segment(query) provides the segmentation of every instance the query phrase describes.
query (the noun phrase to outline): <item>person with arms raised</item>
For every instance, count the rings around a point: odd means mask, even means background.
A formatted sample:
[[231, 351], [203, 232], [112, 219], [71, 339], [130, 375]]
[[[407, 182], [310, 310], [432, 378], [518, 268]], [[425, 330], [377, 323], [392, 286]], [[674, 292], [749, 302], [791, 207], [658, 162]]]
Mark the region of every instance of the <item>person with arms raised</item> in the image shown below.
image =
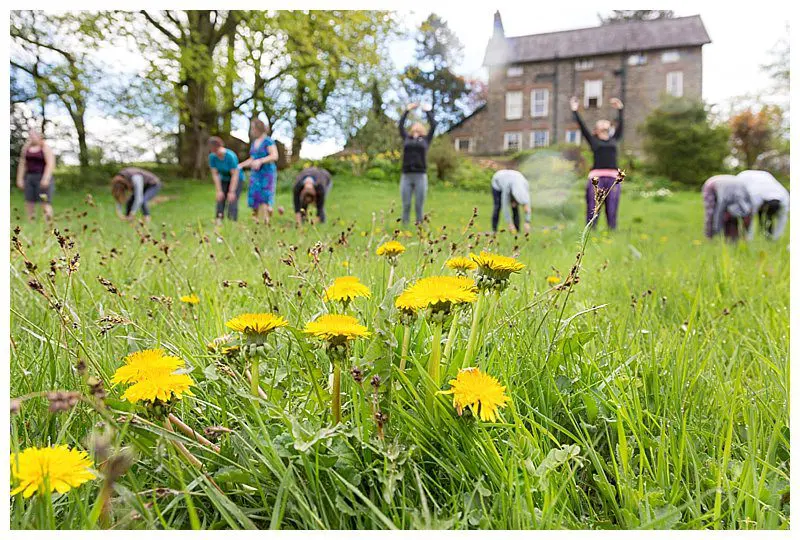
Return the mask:
[[416, 122], [411, 125], [408, 131], [405, 130], [405, 123], [410, 112], [418, 107], [418, 103], [410, 103], [402, 115], [399, 122], [399, 132], [403, 142], [402, 171], [400, 184], [402, 207], [402, 224], [407, 225], [409, 221], [412, 196], [415, 203], [416, 224], [421, 224], [424, 213], [424, 204], [427, 192], [428, 183], [427, 170], [427, 153], [434, 136], [435, 129], [437, 124], [430, 106], [423, 106], [430, 126], [428, 130], [420, 123]]

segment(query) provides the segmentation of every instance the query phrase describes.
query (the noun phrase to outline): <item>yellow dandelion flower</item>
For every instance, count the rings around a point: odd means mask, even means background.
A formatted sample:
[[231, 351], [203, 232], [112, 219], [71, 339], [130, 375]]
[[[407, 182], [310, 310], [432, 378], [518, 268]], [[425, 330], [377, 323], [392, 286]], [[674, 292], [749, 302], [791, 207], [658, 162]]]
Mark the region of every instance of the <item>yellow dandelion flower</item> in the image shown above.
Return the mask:
[[158, 373], [169, 374], [185, 367], [185, 363], [182, 359], [172, 356], [167, 356], [163, 349], [149, 349], [129, 354], [125, 359], [125, 364], [116, 370], [112, 378], [112, 384], [129, 383], [135, 383], [152, 376], [153, 374]]
[[557, 284], [561, 282], [561, 278], [560, 277], [555, 275], [551, 275], [546, 278], [548, 284], [553, 285]]
[[333, 285], [327, 288], [325, 292], [325, 301], [331, 301], [348, 302], [357, 297], [370, 297], [370, 291], [368, 287], [359, 281], [358, 277], [350, 276], [335, 278]]
[[227, 327], [237, 332], [243, 333], [247, 335], [259, 335], [264, 336], [279, 328], [288, 326], [288, 322], [283, 317], [270, 313], [247, 313], [238, 316], [226, 322]]
[[333, 344], [342, 344], [360, 337], [365, 337], [369, 336], [369, 332], [365, 326], [361, 325], [355, 317], [345, 315], [327, 314], [319, 317], [313, 321], [308, 322], [305, 326], [303, 332], [319, 339], [328, 341]]
[[187, 304], [193, 305], [197, 305], [200, 301], [199, 297], [195, 294], [192, 294], [188, 295], [184, 295], [179, 298], [180, 301]]
[[392, 240], [380, 245], [376, 250], [376, 253], [378, 256], [395, 257], [403, 253], [406, 249], [403, 245], [396, 241]]
[[345, 268], [349, 268], [349, 262], [347, 261], [343, 261], [342, 264], [343, 267]]
[[473, 270], [477, 268], [477, 264], [471, 259], [467, 257], [460, 256], [451, 258], [446, 261], [445, 265], [449, 268], [456, 271], [460, 271], [464, 272]]
[[180, 399], [185, 395], [193, 395], [190, 389], [194, 384], [193, 380], [188, 374], [155, 372], [142, 379], [131, 386], [126, 390], [122, 398], [133, 403], [140, 402], [149, 402], [153, 403], [157, 400], [167, 404], [173, 398]]
[[699, 246], [703, 243], [699, 240], [696, 239], [692, 241], [692, 244], [695, 246]]
[[477, 298], [475, 282], [471, 279], [465, 277], [443, 276], [434, 276], [421, 279], [405, 290], [396, 300], [396, 306], [400, 309], [406, 311], [413, 311], [430, 308], [434, 312], [448, 312], [453, 305], [474, 302]]
[[518, 272], [526, 266], [519, 262], [514, 258], [481, 251], [479, 255], [471, 254], [471, 258], [477, 265], [480, 271], [489, 274], [494, 274], [494, 277], [507, 277], [514, 272]]
[[86, 452], [75, 449], [71, 449], [64, 444], [51, 447], [37, 448], [28, 448], [19, 453], [11, 454], [10, 459], [12, 482], [19, 484], [10, 492], [11, 497], [21, 492], [26, 499], [38, 492], [43, 494], [47, 490], [63, 493], [97, 477], [90, 469], [93, 464]]
[[498, 409], [504, 407], [510, 399], [505, 393], [506, 388], [500, 385], [497, 379], [481, 371], [477, 368], [467, 368], [460, 370], [456, 378], [449, 381], [451, 389], [439, 392], [440, 394], [453, 394], [453, 404], [460, 416], [465, 408], [470, 408], [473, 414], [484, 421], [496, 422], [498, 418]]

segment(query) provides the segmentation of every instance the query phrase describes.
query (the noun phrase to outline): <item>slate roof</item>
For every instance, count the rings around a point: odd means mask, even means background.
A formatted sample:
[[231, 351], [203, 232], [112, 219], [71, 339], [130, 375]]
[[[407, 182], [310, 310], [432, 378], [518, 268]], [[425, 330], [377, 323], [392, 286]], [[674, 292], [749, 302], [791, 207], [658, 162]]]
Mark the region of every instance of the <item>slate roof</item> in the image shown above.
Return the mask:
[[487, 46], [484, 62], [484, 66], [543, 61], [559, 58], [576, 58], [624, 52], [631, 52], [691, 46], [699, 46], [712, 42], [699, 15], [684, 17], [646, 21], [636, 21], [579, 29], [523, 36], [500, 38], [492, 38]]

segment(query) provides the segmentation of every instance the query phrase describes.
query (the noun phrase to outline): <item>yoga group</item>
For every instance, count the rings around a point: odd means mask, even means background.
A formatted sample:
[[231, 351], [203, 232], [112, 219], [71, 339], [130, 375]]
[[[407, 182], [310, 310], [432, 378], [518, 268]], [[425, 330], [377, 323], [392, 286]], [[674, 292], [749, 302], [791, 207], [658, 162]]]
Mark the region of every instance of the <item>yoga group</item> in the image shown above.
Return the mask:
[[[709, 238], [722, 234], [727, 240], [752, 239], [756, 221], [767, 238], [776, 239], [782, 235], [788, 218], [789, 192], [767, 171], [747, 170], [735, 175], [715, 175], [704, 182], [701, 192], [705, 209], [704, 234]], [[225, 219], [237, 221], [239, 200], [245, 181], [244, 169], [249, 169], [247, 204], [257, 222], [268, 224], [275, 207], [278, 151], [267, 124], [255, 118], [250, 124], [251, 143], [248, 158], [240, 163], [235, 151], [225, 147], [222, 137], [214, 136], [208, 139], [208, 164], [215, 191], [215, 218], [218, 225]], [[591, 131], [580, 117], [578, 97], [571, 97], [570, 108], [583, 136], [593, 152], [593, 164], [586, 183], [586, 222], [596, 226], [601, 208], [605, 212], [608, 229], [616, 230], [621, 194], [621, 179], [618, 163], [618, 147], [623, 135], [623, 102], [613, 97], [608, 103], [619, 112], [616, 123], [599, 119]], [[403, 225], [409, 225], [413, 200], [416, 224], [422, 223], [428, 186], [427, 154], [434, 137], [436, 122], [430, 105], [421, 107], [427, 118], [428, 126], [416, 121], [406, 129], [409, 114], [420, 104], [410, 103], [399, 120], [399, 135], [403, 143], [400, 189]], [[41, 205], [46, 220], [52, 219], [55, 159], [53, 152], [39, 132], [31, 131], [21, 153], [16, 179], [17, 187], [24, 192], [26, 213], [31, 220], [35, 218], [37, 202]], [[493, 204], [491, 226], [494, 233], [498, 231], [501, 213], [511, 233], [530, 232], [531, 214], [530, 183], [520, 171], [502, 168], [494, 173], [490, 186]], [[150, 218], [149, 203], [161, 189], [162, 181], [153, 173], [137, 167], [127, 167], [116, 173], [111, 182], [111, 190], [120, 219], [132, 220], [139, 211], [147, 222]], [[300, 171], [294, 179], [293, 202], [296, 225], [306, 221], [326, 223], [325, 203], [333, 185], [332, 173], [322, 168], [309, 167]], [[315, 207], [315, 217], [308, 211]], [[524, 216], [521, 223], [520, 207]]]

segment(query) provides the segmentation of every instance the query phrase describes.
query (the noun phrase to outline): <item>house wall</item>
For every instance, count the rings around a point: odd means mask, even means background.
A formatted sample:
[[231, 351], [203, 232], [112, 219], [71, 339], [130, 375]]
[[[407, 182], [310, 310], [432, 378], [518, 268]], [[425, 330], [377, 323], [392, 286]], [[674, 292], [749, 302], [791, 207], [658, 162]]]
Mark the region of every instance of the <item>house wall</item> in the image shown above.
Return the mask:
[[[608, 119], [615, 123], [618, 114], [608, 103], [611, 97], [620, 97], [624, 102], [625, 131], [622, 150], [638, 153], [642, 150], [643, 138], [639, 128], [651, 110], [659, 103], [666, 93], [667, 73], [680, 70], [683, 74], [683, 96], [690, 99], [702, 99], [702, 50], [700, 46], [676, 49], [681, 56], [675, 63], [662, 63], [661, 50], [645, 51], [646, 63], [642, 65], [628, 65], [629, 53], [589, 57], [593, 64], [589, 70], [576, 70], [576, 58], [524, 64], [522, 76], [508, 77], [506, 67], [490, 68], [489, 74], [487, 107], [450, 131], [452, 138], [473, 138], [472, 152], [478, 154], [496, 154], [504, 152], [504, 132], [522, 132], [522, 149], [531, 147], [531, 132], [535, 130], [548, 130], [550, 144], [565, 143], [567, 130], [577, 130], [569, 105], [570, 96], [576, 95], [581, 101], [580, 112], [588, 127], [600, 119]], [[584, 108], [584, 84], [586, 80], [603, 80], [602, 102], [599, 108]], [[531, 114], [531, 91], [536, 88], [547, 88], [549, 92], [548, 116], [534, 118]], [[522, 119], [506, 120], [506, 91], [522, 91]], [[621, 74], [623, 68], [625, 72], [625, 89]]]

